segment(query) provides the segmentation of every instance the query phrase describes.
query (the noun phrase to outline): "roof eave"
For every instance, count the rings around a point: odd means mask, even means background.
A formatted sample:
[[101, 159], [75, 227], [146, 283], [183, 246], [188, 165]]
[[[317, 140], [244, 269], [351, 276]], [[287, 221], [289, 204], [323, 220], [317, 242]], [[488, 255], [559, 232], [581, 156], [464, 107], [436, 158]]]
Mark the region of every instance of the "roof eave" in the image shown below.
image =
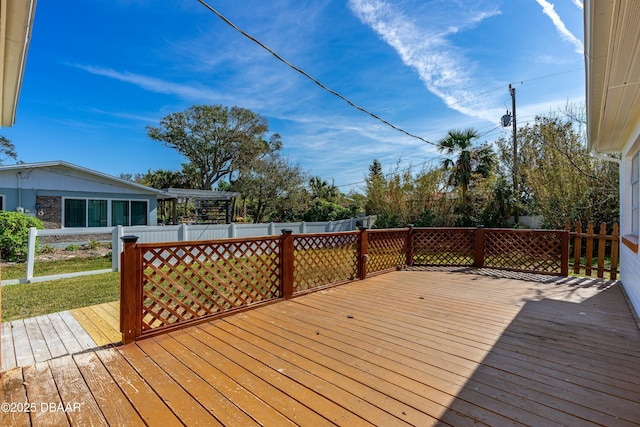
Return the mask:
[[0, 86], [0, 126], [12, 126], [15, 122], [17, 107], [26, 61], [31, 36], [36, 5], [36, 0], [0, 0], [0, 76], [2, 80]]

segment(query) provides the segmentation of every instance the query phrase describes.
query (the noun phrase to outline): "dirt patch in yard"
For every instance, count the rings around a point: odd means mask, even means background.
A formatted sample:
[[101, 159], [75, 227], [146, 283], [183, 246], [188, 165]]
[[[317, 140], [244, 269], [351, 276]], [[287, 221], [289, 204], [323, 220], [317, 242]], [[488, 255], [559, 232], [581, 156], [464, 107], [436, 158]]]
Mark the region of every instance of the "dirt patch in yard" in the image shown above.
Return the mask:
[[36, 261], [47, 261], [66, 260], [74, 258], [84, 258], [103, 257], [108, 255], [112, 250], [108, 245], [101, 245], [95, 248], [90, 248], [87, 246], [81, 246], [74, 250], [70, 250], [67, 248], [48, 248], [45, 253], [40, 253], [36, 255]]

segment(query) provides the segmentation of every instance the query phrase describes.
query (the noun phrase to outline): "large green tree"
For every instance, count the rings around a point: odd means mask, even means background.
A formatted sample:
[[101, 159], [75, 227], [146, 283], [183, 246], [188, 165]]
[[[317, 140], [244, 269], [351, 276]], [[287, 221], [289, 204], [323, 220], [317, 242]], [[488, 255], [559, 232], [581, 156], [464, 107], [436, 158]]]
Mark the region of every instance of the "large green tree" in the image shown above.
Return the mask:
[[365, 180], [366, 184], [366, 195], [365, 210], [368, 215], [378, 215], [384, 213], [387, 208], [387, 201], [388, 183], [382, 171], [382, 166], [378, 159], [374, 159], [372, 163], [369, 167], [369, 173]]
[[0, 136], [0, 165], [4, 165], [6, 161], [10, 160], [17, 160], [17, 153], [14, 144], [10, 140], [3, 136]]
[[[530, 213], [542, 215], [545, 227], [556, 228], [564, 228], [565, 222], [579, 220], [585, 223], [592, 221], [612, 224], [618, 221], [619, 203], [618, 167], [616, 163], [597, 160], [590, 155], [582, 124], [569, 115], [561, 116], [550, 114], [546, 116], [537, 116], [534, 123], [518, 129], [518, 140], [520, 156], [519, 162], [520, 198], [524, 206]], [[500, 149], [502, 162], [506, 165], [506, 169], [511, 170], [512, 158], [510, 141], [500, 140], [496, 142]]]
[[272, 221], [277, 222], [301, 219], [307, 206], [308, 194], [305, 188], [307, 177], [299, 165], [290, 163], [288, 159], [275, 152], [267, 155], [253, 163], [253, 167], [242, 174], [239, 178], [231, 187], [234, 191], [238, 191], [242, 194], [244, 207], [249, 218], [256, 222], [265, 222]]
[[281, 147], [280, 137], [276, 134], [270, 134], [267, 119], [247, 109], [234, 106], [230, 108], [222, 105], [195, 105], [184, 111], [173, 113], [162, 118], [158, 127], [147, 126], [147, 133], [150, 138], [176, 150], [189, 161], [183, 168], [195, 183], [194, 188], [203, 189], [211, 189], [218, 180], [225, 177], [232, 183], [252, 168], [255, 161], [271, 153], [278, 151]]
[[306, 211], [304, 215], [304, 220], [313, 222], [320, 221], [329, 221], [345, 219], [349, 218], [357, 212], [357, 204], [345, 197], [334, 184], [330, 184], [318, 176], [314, 176], [309, 181], [309, 192], [310, 200]]
[[143, 185], [158, 189], [175, 188], [191, 188], [185, 185], [185, 179], [182, 173], [175, 171], [159, 169], [152, 171], [150, 170], [145, 174], [136, 177], [136, 182]]

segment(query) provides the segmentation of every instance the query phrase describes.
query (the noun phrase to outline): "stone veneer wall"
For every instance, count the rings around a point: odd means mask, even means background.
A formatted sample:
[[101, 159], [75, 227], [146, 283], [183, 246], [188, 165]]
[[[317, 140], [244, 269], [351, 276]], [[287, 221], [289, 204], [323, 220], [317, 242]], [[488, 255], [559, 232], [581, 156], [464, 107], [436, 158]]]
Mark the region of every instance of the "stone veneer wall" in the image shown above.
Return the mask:
[[36, 217], [42, 221], [46, 229], [54, 229], [61, 228], [62, 222], [62, 196], [36, 196]]

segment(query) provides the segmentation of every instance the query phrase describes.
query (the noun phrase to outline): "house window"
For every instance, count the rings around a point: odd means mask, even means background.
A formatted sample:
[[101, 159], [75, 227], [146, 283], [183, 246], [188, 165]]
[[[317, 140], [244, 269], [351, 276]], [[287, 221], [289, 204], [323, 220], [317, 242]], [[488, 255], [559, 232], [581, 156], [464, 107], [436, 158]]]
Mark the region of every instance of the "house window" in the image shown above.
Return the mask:
[[115, 200], [93, 199], [73, 199], [69, 198], [64, 200], [64, 227], [105, 227], [121, 225], [123, 226], [136, 225], [148, 225], [148, 201]]
[[87, 201], [82, 199], [65, 199], [64, 204], [65, 213], [64, 214], [64, 227], [87, 227], [86, 211]]
[[148, 225], [147, 210], [147, 201], [134, 201], [112, 200], [112, 226], [122, 225], [124, 226], [137, 225]]
[[638, 236], [640, 229], [640, 151], [632, 157], [631, 174], [631, 234]]
[[88, 227], [107, 227], [107, 200], [88, 200]]
[[112, 203], [112, 225], [115, 226], [119, 225], [126, 226], [130, 226], [129, 217], [129, 201], [114, 200]]
[[148, 225], [147, 218], [147, 201], [131, 201], [131, 225]]
[[5, 209], [5, 197], [4, 195], [0, 195], [0, 211], [6, 210]]

